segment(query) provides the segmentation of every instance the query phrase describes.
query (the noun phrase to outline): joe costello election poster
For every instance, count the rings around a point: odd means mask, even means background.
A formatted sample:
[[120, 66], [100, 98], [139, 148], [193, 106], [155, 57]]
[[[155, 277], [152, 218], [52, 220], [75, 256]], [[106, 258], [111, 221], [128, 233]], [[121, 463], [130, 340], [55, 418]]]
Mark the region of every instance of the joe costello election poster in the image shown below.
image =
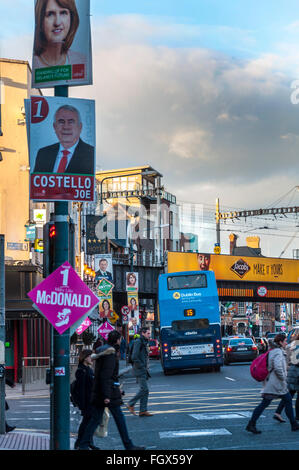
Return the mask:
[[30, 199], [42, 201], [73, 201], [92, 202], [94, 198], [95, 160], [95, 100], [89, 100], [60, 97], [50, 97], [34, 96], [26, 103], [26, 121], [29, 128], [28, 136], [30, 165]]
[[34, 4], [35, 12], [35, 27], [32, 60], [32, 88], [46, 88], [61, 85], [75, 86], [92, 84], [92, 64], [91, 41], [90, 18], [90, 0], [35, 0]]

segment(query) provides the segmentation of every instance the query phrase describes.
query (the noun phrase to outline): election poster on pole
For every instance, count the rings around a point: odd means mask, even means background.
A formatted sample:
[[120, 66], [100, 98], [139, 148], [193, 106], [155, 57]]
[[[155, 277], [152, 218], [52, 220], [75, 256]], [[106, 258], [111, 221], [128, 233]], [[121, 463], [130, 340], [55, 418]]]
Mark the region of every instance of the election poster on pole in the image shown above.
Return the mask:
[[64, 0], [58, 2], [54, 0], [35, 0], [34, 4], [35, 8], [35, 25], [32, 60], [32, 88], [47, 88], [59, 85], [75, 86], [92, 84], [92, 63], [90, 17], [90, 0]]
[[59, 334], [61, 334], [75, 324], [77, 329], [87, 316], [90, 311], [99, 303], [99, 300], [81, 279], [69, 263], [65, 262], [38, 285], [27, 294], [32, 301], [34, 308], [38, 311], [49, 321]]
[[95, 100], [90, 100], [60, 97], [50, 97], [34, 96], [26, 103], [26, 122], [29, 127], [28, 137], [29, 141], [30, 175], [30, 199], [41, 201], [73, 201], [90, 202], [94, 201], [95, 175]]

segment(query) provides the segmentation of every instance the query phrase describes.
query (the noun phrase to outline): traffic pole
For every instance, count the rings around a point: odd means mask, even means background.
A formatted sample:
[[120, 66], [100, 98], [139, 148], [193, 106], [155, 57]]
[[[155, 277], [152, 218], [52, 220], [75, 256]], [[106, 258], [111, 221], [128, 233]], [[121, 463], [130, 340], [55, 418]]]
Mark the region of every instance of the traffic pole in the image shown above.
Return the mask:
[[4, 248], [4, 235], [0, 235], [0, 434], [5, 434], [5, 271]]
[[[53, 422], [51, 427], [53, 435], [50, 441], [54, 447], [53, 450], [70, 450], [70, 346], [70, 340], [69, 329], [60, 335], [53, 327], [53, 372], [52, 370], [53, 385], [51, 405], [53, 408], [51, 415], [53, 416]], [[54, 266], [54, 270], [58, 268], [66, 261], [69, 261], [69, 203], [65, 201], [55, 202], [54, 220], [56, 232], [55, 243]], [[57, 86], [53, 88], [55, 96], [64, 97], [68, 97], [68, 86]]]

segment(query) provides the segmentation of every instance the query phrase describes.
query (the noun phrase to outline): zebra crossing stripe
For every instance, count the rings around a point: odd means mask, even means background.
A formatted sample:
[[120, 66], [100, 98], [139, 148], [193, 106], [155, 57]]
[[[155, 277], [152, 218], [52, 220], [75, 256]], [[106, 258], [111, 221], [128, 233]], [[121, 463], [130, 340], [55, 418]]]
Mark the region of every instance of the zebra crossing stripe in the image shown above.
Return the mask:
[[212, 436], [219, 435], [229, 435], [233, 434], [226, 429], [224, 428], [219, 428], [217, 429], [207, 429], [197, 430], [199, 429], [193, 430], [185, 430], [175, 431], [159, 432], [160, 438], [169, 438], [190, 437]]
[[245, 412], [240, 412], [236, 413], [232, 412], [226, 413], [208, 413], [194, 414], [190, 414], [190, 416], [198, 420], [206, 420], [227, 419], [235, 419], [250, 418], [252, 414], [253, 413], [249, 411], [247, 412], [243, 411]]

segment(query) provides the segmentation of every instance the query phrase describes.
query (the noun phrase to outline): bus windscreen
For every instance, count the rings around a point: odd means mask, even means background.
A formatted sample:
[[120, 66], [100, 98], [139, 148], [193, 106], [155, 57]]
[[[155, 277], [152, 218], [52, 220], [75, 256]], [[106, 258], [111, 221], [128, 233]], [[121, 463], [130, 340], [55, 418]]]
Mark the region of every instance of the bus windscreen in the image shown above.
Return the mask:
[[191, 289], [202, 288], [206, 288], [207, 286], [207, 279], [205, 274], [195, 274], [193, 275], [170, 276], [167, 278], [167, 282], [168, 290]]

